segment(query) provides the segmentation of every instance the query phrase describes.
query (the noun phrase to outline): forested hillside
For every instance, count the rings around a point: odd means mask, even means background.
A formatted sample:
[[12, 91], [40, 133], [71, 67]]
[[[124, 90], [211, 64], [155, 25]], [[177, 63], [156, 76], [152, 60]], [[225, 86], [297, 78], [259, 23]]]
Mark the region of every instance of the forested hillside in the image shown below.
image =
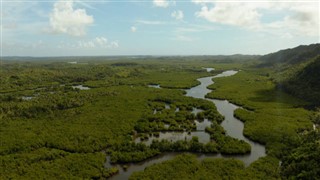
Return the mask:
[[315, 105], [319, 105], [320, 101], [320, 44], [314, 44], [306, 46], [299, 46], [295, 48], [283, 50], [260, 57], [261, 64], [257, 65], [260, 67], [269, 68], [273, 68], [275, 72], [272, 76], [273, 80], [277, 83], [278, 87], [291, 94], [297, 97], [308, 101]]
[[299, 70], [290, 77], [289, 77], [279, 85], [282, 85], [283, 89], [293, 95], [307, 100], [311, 102], [316, 105], [320, 105], [320, 56], [317, 56], [316, 58], [309, 60], [308, 64], [303, 68]]
[[272, 53], [262, 56], [259, 58], [262, 62], [259, 66], [266, 67], [270, 67], [278, 65], [293, 65], [301, 63], [314, 57], [320, 54], [320, 44], [312, 44], [310, 45], [301, 45], [297, 47], [290, 49], [281, 50], [277, 52]]
[[319, 108], [320, 102], [320, 44], [313, 44], [306, 46], [299, 46], [295, 48], [283, 50], [260, 57], [260, 61], [262, 61], [258, 66], [262, 69], [269, 69], [273, 68], [272, 73], [268, 74], [272, 80], [276, 83], [278, 90], [283, 91], [308, 102], [315, 111], [311, 118], [314, 123], [314, 130], [309, 132], [305, 132], [299, 136], [300, 145], [289, 148], [288, 152], [282, 159], [281, 174], [284, 179], [320, 179], [319, 162], [320, 158], [319, 154], [320, 142], [320, 135], [317, 127], [319, 126], [320, 120], [320, 112]]

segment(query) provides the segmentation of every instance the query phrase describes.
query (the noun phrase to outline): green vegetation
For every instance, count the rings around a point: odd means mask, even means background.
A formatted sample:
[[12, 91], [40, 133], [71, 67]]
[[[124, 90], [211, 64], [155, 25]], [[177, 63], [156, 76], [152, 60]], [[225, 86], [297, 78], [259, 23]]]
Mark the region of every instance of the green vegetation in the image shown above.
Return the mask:
[[[319, 77], [319, 45], [310, 45], [261, 57], [253, 56], [241, 56], [163, 57], [155, 58], [143, 57], [133, 60], [125, 57], [116, 60], [100, 58], [50, 58], [43, 62], [39, 60], [31, 61], [27, 58], [22, 61], [3, 61], [0, 71], [0, 135], [1, 139], [0, 154], [0, 179], [105, 179], [117, 173], [117, 168], [104, 167], [107, 155], [113, 163], [129, 163], [142, 161], [165, 152], [184, 152], [238, 154], [250, 153], [250, 146], [243, 141], [226, 136], [224, 130], [220, 125], [223, 119], [211, 102], [205, 100], [186, 97], [183, 90], [199, 84], [197, 78], [213, 75], [227, 69], [242, 70], [232, 77], [214, 79], [215, 83], [210, 88], [214, 90], [207, 97], [228, 100], [243, 107], [236, 110], [234, 115], [245, 123], [244, 135], [267, 146], [267, 156], [259, 159], [246, 167], [243, 162], [233, 159], [205, 159], [199, 162], [194, 155], [186, 154], [178, 156], [172, 160], [150, 166], [143, 171], [134, 173], [130, 179], [312, 179], [319, 177], [320, 137], [318, 129], [313, 130], [312, 123], [319, 128], [320, 112], [317, 108], [320, 96]], [[174, 142], [166, 140], [154, 140], [149, 147], [143, 143], [134, 143], [135, 138], [139, 136], [142, 140], [166, 131], [189, 132], [196, 130], [195, 119], [200, 121], [205, 118], [209, 119], [213, 124], [204, 130], [210, 135], [210, 142], [203, 144], [195, 136], [189, 141], [182, 140]], [[76, 85], [88, 86], [90, 90], [82, 90], [72, 87]], [[215, 67], [216, 71], [207, 73], [202, 67]], [[147, 86], [152, 84], [164, 87], [160, 89]], [[191, 112], [195, 108], [203, 110], [195, 114]], [[77, 64], [66, 63], [69, 61], [79, 61]], [[304, 109], [311, 107], [314, 111]], [[278, 61], [281, 56], [286, 58]]]
[[[93, 60], [88, 63], [71, 64], [64, 62], [46, 61], [18, 62], [4, 61], [0, 70], [0, 101], [0, 131], [1, 141], [0, 154], [1, 168], [0, 179], [6, 179], [15, 178], [19, 179], [56, 177], [60, 179], [76, 179], [83, 178], [88, 179], [107, 178], [118, 171], [114, 168], [104, 169], [105, 156], [110, 154], [112, 162], [135, 162], [147, 159], [167, 150], [155, 146], [149, 147], [141, 143], [132, 143], [136, 131], [140, 134], [149, 133], [156, 133], [163, 129], [156, 129], [153, 123], [160, 124], [166, 122], [170, 123], [171, 130], [181, 130], [177, 124], [181, 123], [183, 130], [190, 131], [194, 129], [191, 119], [196, 117], [190, 111], [194, 106], [205, 110], [198, 118], [208, 118], [213, 121], [222, 122], [222, 117], [218, 114], [214, 105], [203, 100], [199, 100], [184, 96], [184, 92], [175, 88], [187, 88], [198, 84], [197, 78], [214, 75], [205, 71], [202, 66], [213, 67], [213, 62], [204, 61], [200, 63], [196, 61], [157, 60], [147, 60], [130, 62], [122, 61], [99, 61]], [[215, 143], [201, 144], [195, 138], [184, 151], [205, 152], [217, 152], [218, 147]], [[172, 108], [179, 107], [180, 111], [174, 114], [171, 110], [162, 109], [165, 103], [170, 103]], [[150, 84], [157, 84], [173, 89], [159, 89], [146, 87]], [[89, 86], [91, 90], [81, 90], [73, 88], [72, 85], [80, 85]], [[147, 120], [149, 129], [142, 128], [141, 120]], [[219, 64], [221, 68], [239, 66], [234, 64]], [[167, 113], [153, 115], [154, 108]], [[179, 143], [175, 143], [172, 151], [179, 151]]]
[[54, 149], [44, 148], [40, 148], [33, 151], [26, 153], [20, 153], [5, 155], [1, 157], [1, 179], [43, 179], [50, 179], [54, 178], [59, 179], [77, 179], [80, 177], [87, 179], [93, 179], [106, 178], [114, 174], [119, 170], [113, 168], [109, 169], [103, 168], [105, 154], [101, 153], [87, 153], [83, 154], [79, 153], [69, 153], [65, 151]]
[[208, 132], [213, 140], [219, 145], [218, 147], [220, 152], [223, 154], [242, 154], [249, 153], [251, 150], [251, 148], [249, 144], [242, 140], [240, 140], [233, 138], [229, 136], [224, 136], [225, 132], [225, 131], [221, 126], [216, 123], [213, 123], [211, 126], [206, 128], [206, 132]]
[[[284, 144], [289, 144], [286, 148], [287, 150], [283, 153], [281, 173], [282, 177], [286, 179], [319, 179], [320, 175], [319, 170], [319, 153], [320, 143], [319, 145], [320, 137], [317, 128], [320, 122], [319, 110], [318, 108], [320, 100], [320, 88], [319, 83], [320, 79], [320, 43], [307, 46], [300, 46], [292, 49], [284, 50], [261, 57], [264, 65], [272, 66], [275, 67], [270, 75], [272, 80], [277, 84], [277, 89], [282, 90], [292, 95], [308, 102], [307, 108], [311, 109], [315, 109], [315, 113], [310, 116], [314, 124], [314, 131], [304, 132], [295, 137], [293, 142], [288, 142]], [[299, 116], [299, 114], [295, 114], [291, 112], [292, 115]]]
[[[199, 142], [198, 137], [194, 136], [191, 141], [187, 141], [181, 140], [175, 142], [171, 142], [167, 140], [163, 140], [159, 141], [158, 140], [154, 140], [150, 146], [151, 148], [158, 149], [163, 152], [188, 152], [207, 153], [215, 153], [219, 152], [219, 145], [214, 142], [209, 142], [205, 144]], [[237, 154], [242, 153], [238, 151]]]
[[270, 73], [272, 79], [277, 85], [277, 87], [294, 96], [306, 100], [315, 105], [319, 105], [320, 99], [320, 88], [319, 84], [320, 76], [319, 72], [320, 66], [320, 44], [313, 44], [306, 46], [299, 46], [295, 48], [283, 50], [260, 57], [261, 63], [257, 66], [272, 67], [272, 73]]
[[281, 50], [277, 52], [268, 54], [258, 58], [263, 62], [258, 65], [261, 67], [277, 67], [293, 65], [303, 63], [316, 56], [319, 55], [320, 49], [320, 44], [312, 44], [310, 45], [303, 45], [290, 49]]
[[209, 87], [216, 89], [207, 96], [211, 98], [227, 99], [236, 104], [242, 105], [244, 108], [235, 110], [235, 116], [245, 122], [244, 135], [252, 139], [261, 143], [266, 144], [268, 153], [277, 157], [287, 153], [286, 148], [291, 145], [297, 143], [298, 133], [312, 128], [310, 118], [312, 114], [308, 111], [302, 108], [307, 103], [278, 90], [275, 85], [266, 74], [270, 72], [270, 71], [253, 70], [247, 69], [231, 77], [225, 78], [215, 78], [216, 83]]
[[303, 137], [299, 145], [291, 150], [285, 157], [283, 160], [282, 167], [281, 175], [286, 178], [291, 179], [319, 179], [320, 175], [320, 133], [316, 131], [312, 131], [303, 135]]
[[[135, 130], [139, 133], [149, 133], [161, 131], [191, 131], [196, 129], [196, 126], [194, 120], [198, 118], [201, 122], [205, 118], [209, 119], [208, 120], [220, 123], [225, 119], [217, 112], [216, 108], [213, 103], [207, 101], [202, 99], [196, 99], [188, 97], [182, 96], [181, 93], [179, 97], [176, 93], [164, 96], [158, 95], [158, 97], [152, 101], [148, 103], [149, 107], [149, 111], [139, 120], [135, 126]], [[203, 109], [204, 111], [196, 114], [192, 113], [193, 108]], [[165, 109], [166, 104], [169, 108]], [[166, 124], [168, 127], [163, 126]]]
[[163, 163], [153, 165], [147, 168], [142, 172], [136, 172], [129, 178], [133, 180], [136, 179], [209, 179], [275, 179], [279, 179], [278, 166], [278, 161], [270, 157], [265, 157], [260, 159], [251, 165], [246, 169], [243, 162], [238, 160], [232, 159], [215, 159], [207, 158], [201, 161], [198, 161], [195, 156], [188, 154], [184, 154], [176, 157], [172, 160], [167, 161]]
[[285, 79], [283, 81], [279, 81], [279, 87], [284, 89], [287, 92], [297, 97], [307, 100], [313, 104], [318, 105], [320, 104], [320, 70], [319, 72], [320, 66], [320, 55], [315, 58], [310, 60], [306, 63], [302, 65], [299, 66], [296, 71], [293, 71], [291, 76], [289, 76]]

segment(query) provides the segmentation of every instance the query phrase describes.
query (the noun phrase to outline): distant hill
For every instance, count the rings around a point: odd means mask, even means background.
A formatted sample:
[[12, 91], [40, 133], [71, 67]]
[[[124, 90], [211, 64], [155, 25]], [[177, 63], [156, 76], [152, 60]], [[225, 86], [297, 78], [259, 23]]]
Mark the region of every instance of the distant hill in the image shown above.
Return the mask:
[[280, 51], [262, 56], [259, 59], [263, 62], [259, 65], [262, 67], [275, 66], [283, 64], [288, 65], [293, 65], [298, 64], [315, 57], [315, 56], [320, 55], [320, 44], [318, 43], [319, 44], [303, 45], [290, 49], [280, 50]]
[[291, 76], [281, 82], [279, 82], [279, 85], [286, 91], [295, 96], [299, 97], [308, 101], [311, 102], [316, 105], [320, 105], [320, 55], [315, 58], [314, 58], [304, 67], [300, 69]]
[[295, 96], [306, 100], [313, 103], [315, 105], [320, 105], [320, 44], [312, 44], [310, 45], [302, 45], [295, 48], [282, 50], [274, 53], [268, 54], [259, 58], [260, 62], [259, 67], [266, 67], [273, 68], [274, 73], [273, 73], [272, 77], [278, 85], [278, 87], [291, 94]]

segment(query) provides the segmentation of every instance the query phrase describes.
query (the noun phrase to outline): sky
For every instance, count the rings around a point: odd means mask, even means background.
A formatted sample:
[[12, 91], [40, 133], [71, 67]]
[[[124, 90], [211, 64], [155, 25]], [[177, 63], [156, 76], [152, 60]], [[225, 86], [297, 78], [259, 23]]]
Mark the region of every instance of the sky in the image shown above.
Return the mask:
[[0, 0], [1, 6], [1, 56], [103, 56], [126, 55], [200, 55], [265, 54], [301, 45], [320, 43], [320, 0], [289, 0], [283, 1], [275, 0], [171, 0], [78, 0]]

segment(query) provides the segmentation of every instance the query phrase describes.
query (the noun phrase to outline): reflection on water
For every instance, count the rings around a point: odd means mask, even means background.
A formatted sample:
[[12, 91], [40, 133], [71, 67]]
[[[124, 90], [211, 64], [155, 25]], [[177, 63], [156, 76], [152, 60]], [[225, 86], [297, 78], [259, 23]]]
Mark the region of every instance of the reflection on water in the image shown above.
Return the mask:
[[237, 71], [231, 70], [230, 71], [226, 71], [222, 73], [215, 76], [200, 78], [198, 80], [201, 84], [197, 86], [190, 89], [186, 90], [186, 96], [203, 99], [205, 99], [205, 95], [211, 92], [211, 90], [207, 89], [207, 85], [208, 86], [214, 83], [212, 80], [212, 78], [224, 77], [231, 76], [237, 73]]
[[191, 113], [194, 113], [192, 114], [196, 115], [200, 112], [204, 112], [203, 111], [202, 109], [194, 108], [193, 109]]
[[206, 69], [208, 73], [209, 72], [216, 70], [214, 69], [216, 68], [204, 68], [204, 67], [201, 69]]
[[207, 119], [202, 120], [204, 121], [195, 120], [196, 126], [196, 130], [199, 131], [204, 131], [206, 127], [210, 127], [212, 123]]
[[148, 87], [157, 88], [161, 88], [160, 85], [156, 84], [158, 85], [148, 85]]
[[[153, 135], [149, 137], [149, 138], [145, 140], [141, 140], [140, 136], [136, 138], [135, 141], [137, 143], [143, 142], [144, 144], [149, 145], [151, 144], [153, 140], [158, 140], [160, 141], [164, 139], [168, 140], [172, 142], [175, 142], [179, 140], [187, 140], [187, 141], [191, 140], [193, 136], [199, 137], [198, 138], [200, 143], [206, 143], [210, 142], [210, 136], [209, 134], [205, 132], [205, 128], [208, 127], [210, 127], [212, 123], [207, 119], [205, 119], [201, 121], [197, 120], [194, 121], [196, 125], [196, 131], [190, 132], [159, 132], [159, 135], [157, 136]], [[170, 126], [169, 124], [165, 124], [164, 127], [168, 129]]]
[[226, 130], [226, 134], [232, 137], [243, 140], [251, 145], [251, 153], [248, 155], [236, 157], [241, 160], [247, 165], [251, 164], [251, 163], [259, 158], [264, 156], [266, 155], [265, 146], [250, 140], [243, 135], [244, 124], [241, 121], [234, 117], [234, 110], [238, 109], [240, 107], [231, 103], [226, 100], [215, 100], [207, 99], [215, 103], [217, 109], [221, 115], [225, 116], [225, 120], [221, 123], [221, 126]]
[[141, 139], [140, 138], [136, 138], [135, 141], [137, 143], [142, 142], [146, 144], [146, 145], [150, 145], [151, 144], [153, 140], [157, 140], [161, 141], [161, 140], [165, 139], [171, 142], [175, 142], [179, 140], [184, 140], [189, 141], [191, 140], [193, 136], [197, 136], [199, 138], [199, 142], [204, 143], [208, 143], [210, 140], [210, 135], [207, 133], [203, 131], [196, 131], [192, 132], [160, 132], [158, 137], [152, 136], [147, 139], [148, 140], [141, 141]]
[[[153, 140], [158, 140], [160, 141], [164, 139], [168, 140], [172, 142], [175, 142], [179, 140], [187, 140], [187, 141], [191, 140], [193, 136], [199, 137], [198, 138], [200, 143], [208, 143], [210, 140], [210, 136], [209, 134], [205, 132], [205, 128], [210, 126], [212, 123], [207, 119], [203, 119], [205, 120], [194, 120], [194, 121], [196, 125], [196, 131], [192, 132], [171, 132], [173, 131], [167, 132], [159, 132], [159, 136], [155, 136], [153, 135], [148, 137], [148, 139], [141, 140], [141, 138], [137, 137], [134, 141], [137, 143], [143, 142], [144, 144], [149, 145], [151, 144]], [[194, 108], [193, 109], [191, 113], [195, 115], [199, 114], [198, 113], [203, 111], [202, 109]], [[166, 103], [165, 105], [165, 109], [170, 109], [170, 105]], [[157, 111], [155, 108], [153, 114], [161, 113], [161, 111]], [[165, 124], [164, 127], [168, 129], [170, 126], [169, 124]], [[179, 112], [179, 108], [176, 108], [175, 112]]]
[[77, 86], [72, 86], [73, 89], [88, 90], [92, 88], [90, 88], [82, 85], [75, 85]]
[[21, 99], [24, 100], [28, 101], [33, 99], [35, 97], [31, 96], [22, 96]]

